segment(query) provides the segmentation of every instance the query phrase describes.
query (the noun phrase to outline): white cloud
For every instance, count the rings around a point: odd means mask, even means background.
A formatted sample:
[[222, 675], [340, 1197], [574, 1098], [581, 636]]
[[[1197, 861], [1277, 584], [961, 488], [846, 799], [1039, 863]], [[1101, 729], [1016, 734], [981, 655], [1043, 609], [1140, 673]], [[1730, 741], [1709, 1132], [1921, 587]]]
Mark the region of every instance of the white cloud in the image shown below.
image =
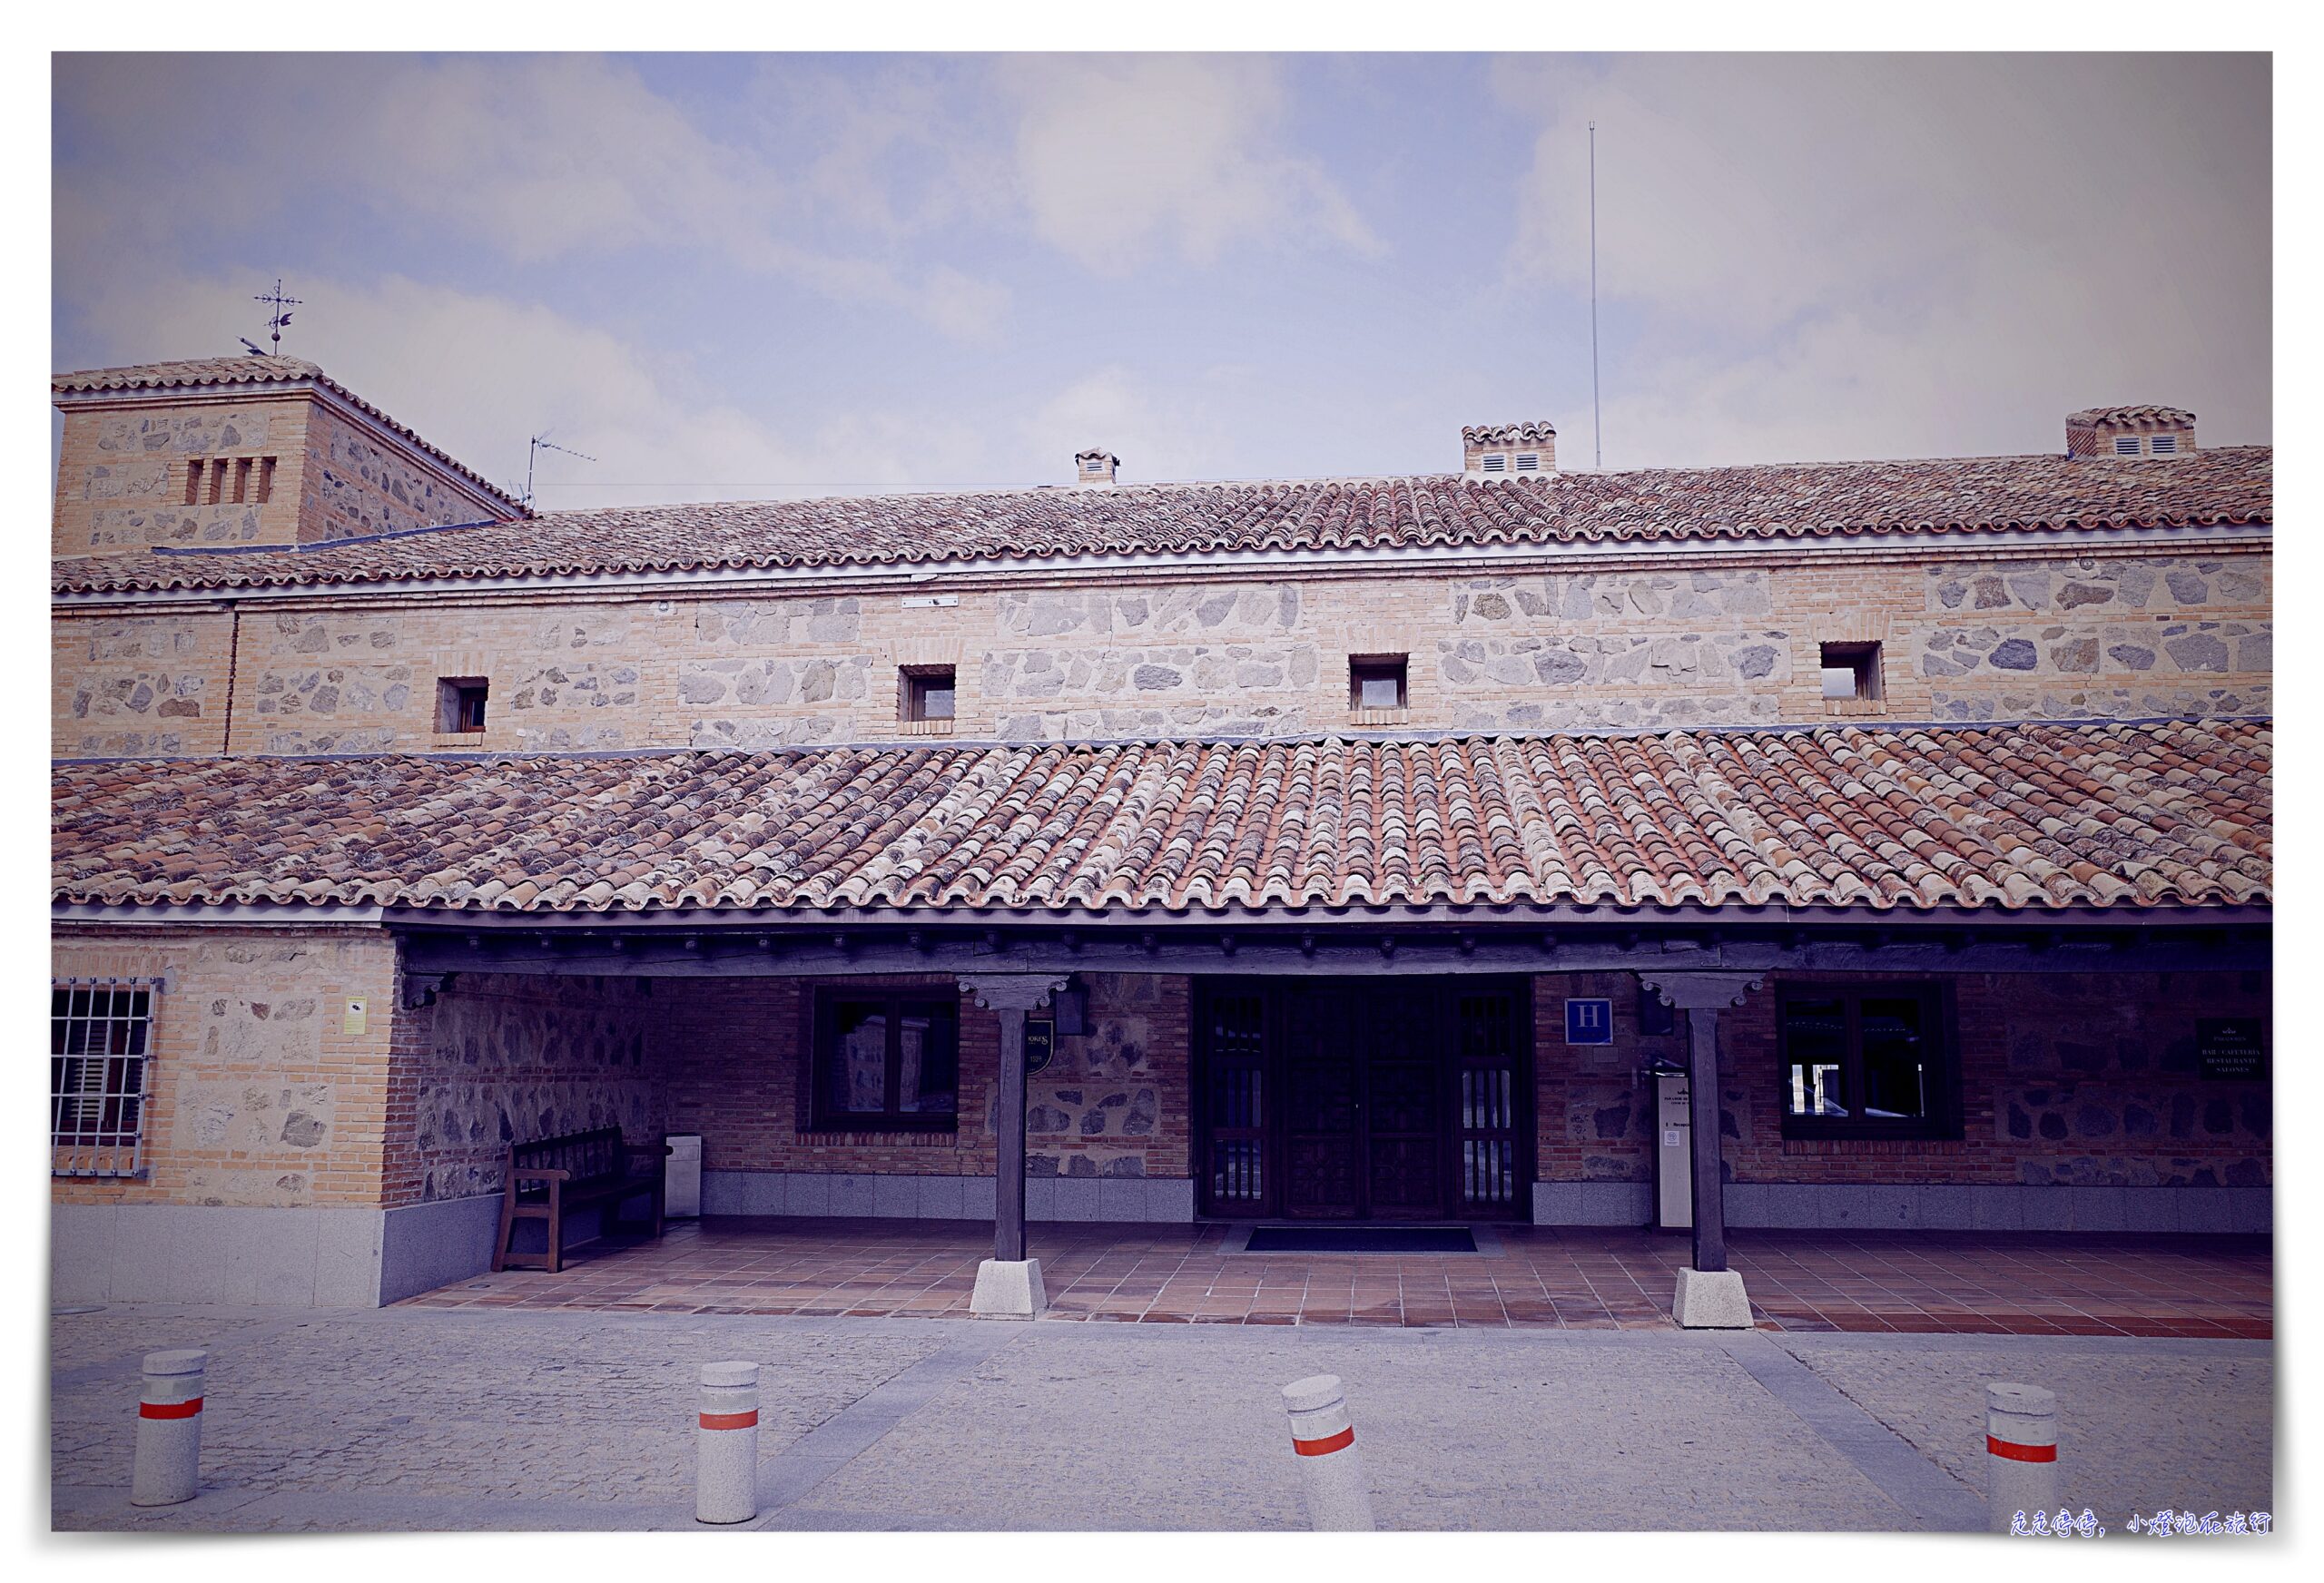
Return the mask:
[[[1507, 260], [1512, 282], [1582, 290], [1589, 280], [1586, 122], [1599, 121], [1600, 283], [1609, 327], [1622, 326], [1626, 359], [1607, 365], [1608, 464], [2056, 448], [2066, 410], [2112, 400], [2164, 400], [2198, 410], [2207, 441], [2266, 438], [2269, 424], [2268, 75], [2265, 61], [2251, 57], [1637, 56], [1599, 67], [1564, 60], [1502, 62], [1495, 74], [1501, 101], [1541, 121], [1531, 166], [1517, 182], [1517, 233]], [[1587, 424], [1569, 422], [1580, 457]]]
[[1080, 377], [1042, 403], [1020, 427], [1024, 454], [1032, 459], [1034, 477], [1062, 482], [1072, 477], [1072, 457], [1086, 448], [1103, 448], [1122, 457], [1122, 482], [1168, 481], [1217, 476], [1217, 458], [1231, 449], [1216, 406], [1154, 390], [1120, 366], [1107, 366]]
[[[308, 301], [325, 309], [294, 349], [354, 391], [507, 489], [522, 490], [529, 435], [548, 428], [557, 442], [596, 459], [547, 456], [539, 473], [538, 499], [547, 507], [755, 497], [901, 486], [968, 475], [984, 460], [984, 436], [953, 414], [885, 403], [876, 413], [836, 412], [809, 433], [783, 433], [760, 417], [699, 386], [683, 362], [663, 358], [548, 309], [388, 277], [375, 283], [318, 279], [300, 288]], [[231, 348], [241, 326], [239, 281], [150, 275], [98, 305], [116, 356], [126, 361]]]
[[[1007, 288], [935, 261], [911, 268], [820, 245], [816, 190], [752, 147], [711, 137], [622, 64], [591, 56], [423, 57], [385, 55], [258, 61], [202, 57], [67, 57], [58, 68], [59, 98], [87, 119], [81, 161], [58, 185], [58, 258], [99, 261], [230, 221], [246, 227], [353, 202], [422, 233], [433, 226], [525, 265], [578, 252], [662, 248], [709, 251], [743, 268], [792, 279], [833, 300], [908, 311], [955, 339], [990, 339], [1009, 307]], [[138, 106], [135, 115], [93, 113], [120, 103]], [[182, 129], [157, 150], [154, 128]]]
[[1120, 275], [1157, 251], [1171, 251], [1195, 263], [1210, 263], [1237, 243], [1303, 244], [1321, 241], [1369, 252], [1381, 245], [1346, 197], [1315, 161], [1285, 150], [1278, 138], [1289, 99], [1275, 64], [1258, 56], [1047, 56], [1010, 60], [1000, 67], [999, 80], [1018, 107], [1015, 179], [1038, 235], [1095, 271]]

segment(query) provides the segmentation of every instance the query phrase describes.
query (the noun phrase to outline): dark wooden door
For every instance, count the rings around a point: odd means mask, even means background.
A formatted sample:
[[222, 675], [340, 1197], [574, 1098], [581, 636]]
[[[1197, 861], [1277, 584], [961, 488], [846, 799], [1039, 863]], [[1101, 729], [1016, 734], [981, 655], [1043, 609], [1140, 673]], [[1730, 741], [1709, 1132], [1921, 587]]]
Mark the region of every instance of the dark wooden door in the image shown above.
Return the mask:
[[1364, 1213], [1364, 1154], [1361, 1065], [1355, 1057], [1352, 998], [1318, 993], [1315, 987], [1297, 984], [1278, 994], [1275, 1023], [1281, 1049], [1283, 1193], [1277, 1212], [1299, 1218], [1357, 1218]]
[[1443, 1214], [1444, 1165], [1444, 1037], [1434, 995], [1427, 986], [1409, 987], [1393, 982], [1364, 986], [1349, 1002], [1355, 1019], [1348, 1044], [1360, 1096], [1356, 1120], [1363, 1169], [1357, 1214], [1378, 1219], [1436, 1219]]
[[1529, 1040], [1521, 1036], [1530, 1004], [1522, 981], [1480, 979], [1265, 979], [1206, 981], [1198, 1008], [1201, 1139], [1206, 1208], [1212, 1214], [1320, 1219], [1523, 1218], [1531, 1175]]

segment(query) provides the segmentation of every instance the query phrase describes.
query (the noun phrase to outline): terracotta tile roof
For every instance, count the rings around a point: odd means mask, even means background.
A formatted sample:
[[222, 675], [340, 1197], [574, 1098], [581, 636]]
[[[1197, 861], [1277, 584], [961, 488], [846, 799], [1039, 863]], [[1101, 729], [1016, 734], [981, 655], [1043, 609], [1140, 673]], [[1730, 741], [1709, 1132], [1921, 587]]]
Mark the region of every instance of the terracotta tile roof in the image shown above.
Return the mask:
[[2191, 412], [2166, 406], [2133, 404], [2086, 409], [2071, 414], [2067, 420], [2070, 426], [2082, 427], [2135, 424], [2142, 421], [2158, 423], [2193, 425], [2197, 416]]
[[1462, 432], [1465, 443], [1475, 444], [1505, 443], [1524, 443], [1555, 438], [1557, 430], [1545, 419], [1512, 424], [1464, 426]]
[[310, 382], [324, 388], [394, 432], [514, 512], [522, 513], [522, 504], [483, 476], [330, 378], [316, 364], [294, 358], [270, 356], [239, 356], [157, 362], [140, 365], [57, 373], [52, 376], [52, 392], [63, 395], [93, 395], [154, 389]]
[[1859, 729], [1383, 742], [906, 747], [476, 761], [412, 756], [59, 763], [53, 772], [53, 888], [59, 900], [124, 903], [306, 902], [525, 910], [998, 907], [1048, 911], [1401, 903], [1797, 904], [1885, 909], [2265, 904], [2271, 894], [2270, 727], [2260, 722]]
[[1283, 483], [1135, 486], [657, 506], [544, 514], [530, 520], [262, 553], [137, 555], [60, 562], [59, 589], [133, 589], [970, 560], [1087, 554], [1557, 544], [1668, 539], [1775, 540], [2019, 527], [2091, 528], [2271, 521], [2271, 448], [2222, 447], [2167, 461], [2046, 457], [1644, 470], [1465, 482], [1458, 476]]

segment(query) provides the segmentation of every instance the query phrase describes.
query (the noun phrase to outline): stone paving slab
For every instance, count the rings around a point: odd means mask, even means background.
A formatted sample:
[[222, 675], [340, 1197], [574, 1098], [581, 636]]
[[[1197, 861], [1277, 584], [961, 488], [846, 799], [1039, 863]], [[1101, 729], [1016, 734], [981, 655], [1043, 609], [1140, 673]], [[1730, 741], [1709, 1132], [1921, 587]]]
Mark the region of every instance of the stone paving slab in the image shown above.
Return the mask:
[[1001, 1523], [1013, 1529], [1286, 1529], [1305, 1526], [1279, 1386], [1313, 1372], [1342, 1374], [1383, 1528], [1424, 1529], [1906, 1528], [1907, 1515], [1768, 1396], [1718, 1347], [1668, 1334], [1652, 1346], [1604, 1347], [1549, 1332], [1364, 1332], [1356, 1330], [1130, 1332], [1039, 1326], [1039, 1342], [1000, 1352], [930, 1404], [904, 1434], [887, 1437], [771, 1527], [957, 1528]]
[[[135, 1324], [90, 1327], [136, 1337], [138, 1349], [164, 1342], [211, 1346], [202, 1465], [204, 1486], [223, 1492], [391, 1495], [459, 1499], [634, 1504], [691, 1502], [694, 1451], [693, 1389], [701, 1363], [741, 1355], [762, 1362], [761, 1458], [769, 1459], [872, 1389], [938, 1349], [942, 1334], [919, 1326], [845, 1332], [726, 1320], [543, 1315], [516, 1324], [491, 1313], [430, 1314], [427, 1323], [383, 1322], [383, 1313], [319, 1315], [241, 1344], [251, 1331], [197, 1313], [64, 1316], [51, 1322], [66, 1352], [84, 1357], [104, 1344], [74, 1333], [91, 1320], [134, 1318]], [[61, 1487], [124, 1483], [134, 1434], [135, 1356], [114, 1372], [84, 1369], [58, 1378], [51, 1401], [52, 1470]]]
[[[1258, 1529], [1304, 1527], [1279, 1386], [1319, 1371], [1344, 1375], [1383, 1527], [1435, 1529], [1938, 1529], [1961, 1527], [1983, 1490], [1978, 1392], [1985, 1378], [2030, 1378], [2059, 1391], [2066, 1408], [2069, 1490], [2113, 1519], [2162, 1505], [2252, 1509], [2271, 1498], [2272, 1366], [2266, 1344], [2234, 1341], [1816, 1335], [1331, 1326], [1260, 1328], [408, 1308], [316, 1313], [119, 1308], [53, 1321], [62, 1367], [52, 1375], [53, 1521], [57, 1528], [213, 1531], [692, 1529], [693, 1383], [698, 1363], [733, 1356], [762, 1362], [761, 1527], [783, 1529]], [[170, 1342], [213, 1346], [200, 1499], [144, 1513], [125, 1504], [138, 1352]]]
[[2269, 1342], [1932, 1336], [1913, 1349], [1863, 1344], [1872, 1338], [1786, 1335], [1776, 1342], [1955, 1477], [1982, 1486], [1984, 1452], [1984, 1387], [1987, 1381], [2012, 1381], [2050, 1388], [2059, 1396], [2061, 1487], [2076, 1511], [2088, 1505], [2110, 1526], [2133, 1513], [2192, 1507], [2197, 1512], [2273, 1509], [2274, 1362]]

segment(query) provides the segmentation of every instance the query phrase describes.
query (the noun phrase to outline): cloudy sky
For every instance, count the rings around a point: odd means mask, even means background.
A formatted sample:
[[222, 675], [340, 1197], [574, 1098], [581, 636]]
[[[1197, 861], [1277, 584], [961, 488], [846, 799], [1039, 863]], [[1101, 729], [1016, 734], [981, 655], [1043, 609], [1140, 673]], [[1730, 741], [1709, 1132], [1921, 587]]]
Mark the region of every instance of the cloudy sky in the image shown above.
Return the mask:
[[2207, 443], [2270, 440], [2270, 68], [2257, 56], [350, 57], [56, 56], [54, 364], [60, 369], [230, 352], [264, 325], [251, 297], [281, 275], [303, 303], [283, 343], [497, 479], [520, 485], [532, 432], [598, 458], [550, 457], [539, 492], [546, 506], [849, 488], [1061, 482], [1084, 445], [1117, 450], [1128, 480], [1428, 472], [1457, 467], [1462, 423], [1551, 418], [1568, 467], [1590, 463], [1587, 123], [1597, 121], [1604, 463], [1609, 467], [2058, 449], [2065, 411], [2092, 403], [2161, 400], [2195, 408]]

